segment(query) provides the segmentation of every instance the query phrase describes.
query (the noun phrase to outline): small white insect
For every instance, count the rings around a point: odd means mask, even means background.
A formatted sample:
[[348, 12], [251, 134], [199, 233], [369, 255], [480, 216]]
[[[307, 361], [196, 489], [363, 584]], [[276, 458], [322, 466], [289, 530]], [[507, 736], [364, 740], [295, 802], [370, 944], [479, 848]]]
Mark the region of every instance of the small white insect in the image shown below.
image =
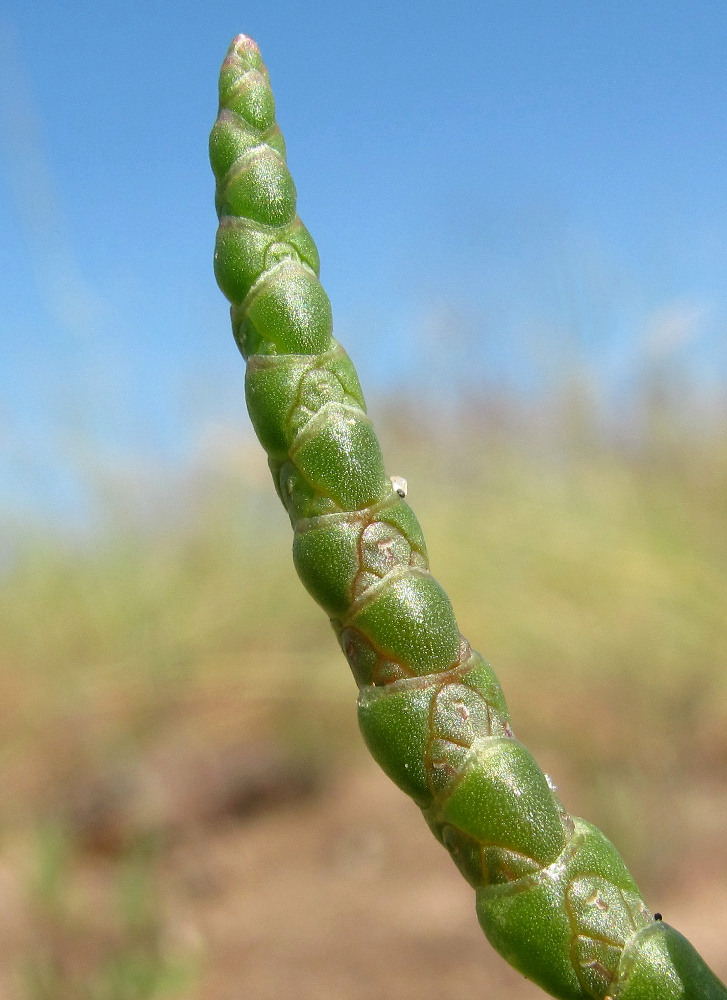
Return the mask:
[[393, 488], [400, 498], [406, 497], [408, 489], [407, 482], [405, 478], [398, 476], [391, 476], [390, 478]]

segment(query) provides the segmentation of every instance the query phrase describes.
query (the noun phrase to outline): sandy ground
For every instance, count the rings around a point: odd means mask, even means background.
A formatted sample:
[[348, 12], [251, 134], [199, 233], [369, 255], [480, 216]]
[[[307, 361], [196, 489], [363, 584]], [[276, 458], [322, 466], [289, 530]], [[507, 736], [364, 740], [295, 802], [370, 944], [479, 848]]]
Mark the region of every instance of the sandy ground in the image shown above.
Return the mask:
[[[168, 855], [160, 873], [170, 911], [170, 931], [198, 949], [200, 977], [194, 996], [211, 1000], [299, 998], [370, 1000], [385, 998], [536, 998], [542, 993], [495, 954], [477, 926], [472, 892], [427, 829], [416, 807], [368, 762], [312, 796], [270, 809], [242, 823], [222, 825], [202, 841], [180, 842]], [[727, 978], [727, 955], [723, 932], [727, 922], [727, 893], [724, 886], [709, 886], [706, 875], [688, 896], [667, 895], [659, 900], [667, 919], [693, 940], [721, 978]]]
[[[327, 795], [255, 819], [244, 829], [219, 830], [207, 854], [199, 844], [180, 847], [169, 860], [169, 889], [178, 902], [174, 909], [185, 914], [185, 933], [197, 940], [205, 966], [197, 996], [217, 1000], [339, 997], [351, 1000], [470, 998], [537, 998], [543, 994], [496, 955], [478, 928], [472, 892], [426, 828], [416, 808], [373, 768], [365, 767], [336, 783]], [[722, 977], [727, 976], [727, 959], [723, 931], [727, 923], [727, 893], [724, 885], [695, 899], [664, 899], [669, 920], [689, 936]]]
[[[435, 998], [525, 1000], [544, 995], [496, 955], [477, 926], [473, 893], [428, 831], [416, 807], [364, 758], [317, 785], [308, 786], [294, 767], [290, 781], [268, 774], [257, 793], [220, 805], [220, 786], [201, 771], [182, 784], [197, 801], [196, 811], [187, 800], [183, 813], [193, 821], [168, 826], [164, 845], [154, 859], [152, 877], [160, 955], [180, 958], [185, 973], [172, 990], [139, 992], [127, 987], [112, 995], [115, 1000], [168, 996], [205, 1000], [315, 1000], [431, 1000]], [[29, 869], [35, 862], [25, 843], [7, 843], [0, 866], [0, 995], [1, 999], [60, 1000], [101, 996], [91, 990], [79, 995], [82, 970], [114, 932], [94, 930], [108, 924], [109, 885], [121, 848], [99, 836], [77, 855], [64, 930], [59, 934], [47, 910], [39, 921], [27, 890]], [[685, 871], [680, 870], [673, 892], [658, 900], [665, 917], [691, 939], [721, 977], [727, 977], [727, 956], [723, 931], [727, 923], [727, 892], [724, 885], [711, 886], [696, 870], [688, 896], [683, 892]], [[76, 988], [29, 988], [19, 966], [48, 948], [47, 936], [62, 961], [76, 966]]]

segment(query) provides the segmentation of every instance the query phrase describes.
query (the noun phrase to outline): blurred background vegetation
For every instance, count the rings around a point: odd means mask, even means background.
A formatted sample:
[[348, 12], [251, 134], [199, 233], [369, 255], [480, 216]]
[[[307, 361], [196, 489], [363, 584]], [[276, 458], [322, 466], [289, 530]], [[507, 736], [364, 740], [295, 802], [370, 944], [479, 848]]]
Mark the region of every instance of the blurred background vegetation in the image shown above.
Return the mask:
[[[356, 729], [354, 685], [326, 621], [293, 576], [288, 519], [274, 499], [261, 450], [243, 426], [217, 435], [192, 467], [167, 477], [147, 468], [89, 483], [99, 515], [94, 532], [78, 536], [36, 524], [12, 525], [13, 548], [0, 579], [3, 614], [0, 720], [6, 796], [2, 827], [0, 996], [39, 999], [263, 996], [387, 996], [399, 980], [428, 997], [455, 983], [461, 996], [481, 995], [484, 974], [507, 996], [537, 996], [478, 940], [460, 955], [462, 941], [478, 935], [470, 896], [413, 811], [365, 757]], [[433, 571], [451, 595], [463, 631], [496, 667], [508, 697], [516, 730], [554, 779], [569, 810], [595, 821], [620, 847], [652, 906], [689, 933], [722, 974], [727, 862], [727, 702], [725, 605], [727, 597], [727, 433], [721, 417], [688, 419], [687, 391], [653, 377], [640, 397], [641, 418], [628, 436], [604, 427], [584, 380], [539, 403], [537, 411], [475, 391], [429, 410], [421, 392], [372, 399], [391, 473], [404, 475], [428, 540]], [[396, 910], [394, 900], [430, 885], [431, 926], [426, 931]], [[357, 937], [373, 950], [364, 978], [351, 947], [329, 922], [357, 922]], [[421, 840], [422, 859], [413, 860], [408, 846]], [[432, 950], [427, 934], [446, 942]]]
[[724, 129], [726, 8], [716, 5], [469, 3], [432, 4], [292, 3], [240, 3], [118, 4], [6, 0], [0, 20], [0, 342], [0, 750], [5, 793], [0, 818], [0, 1000], [230, 1000], [539, 997], [493, 953], [477, 928], [472, 895], [411, 804], [375, 769], [356, 732], [355, 687], [327, 623], [293, 575], [289, 526], [243, 414], [242, 371], [210, 265], [214, 224], [206, 139], [216, 109], [215, 76], [231, 35], [245, 29], [259, 41], [272, 78], [305, 221], [319, 244], [340, 338], [359, 368], [391, 473], [405, 476], [428, 541], [433, 571], [450, 593], [462, 630], [498, 671], [517, 731], [555, 781], [566, 806], [600, 825], [621, 849], [652, 907], [689, 935], [724, 979], [727, 917], [727, 625], [727, 378]]

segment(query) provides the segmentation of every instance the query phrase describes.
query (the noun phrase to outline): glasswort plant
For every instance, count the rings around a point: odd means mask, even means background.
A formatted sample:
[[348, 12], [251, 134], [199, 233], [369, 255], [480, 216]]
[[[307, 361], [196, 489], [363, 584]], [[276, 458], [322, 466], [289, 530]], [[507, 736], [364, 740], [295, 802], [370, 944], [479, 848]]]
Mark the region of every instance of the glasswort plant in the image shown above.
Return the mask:
[[216, 206], [219, 220], [215, 254], [216, 281], [230, 302], [233, 333], [247, 363], [246, 396], [252, 423], [266, 452], [278, 495], [289, 514], [294, 533], [293, 560], [304, 585], [328, 614], [359, 688], [359, 722], [365, 741], [382, 768], [420, 807], [429, 826], [476, 892], [477, 915], [487, 938], [506, 960], [549, 993], [564, 1000], [726, 1000], [727, 991], [684, 937], [648, 910], [618, 851], [596, 827], [564, 811], [551, 782], [513, 732], [505, 700], [492, 669], [460, 633], [449, 599], [429, 571], [425, 542], [401, 479], [388, 477], [353, 365], [333, 336], [332, 307], [318, 279], [319, 261], [315, 244], [296, 213], [296, 196], [267, 73], [255, 42], [241, 34], [231, 43], [219, 80], [220, 111], [210, 138], [210, 158], [217, 182]]

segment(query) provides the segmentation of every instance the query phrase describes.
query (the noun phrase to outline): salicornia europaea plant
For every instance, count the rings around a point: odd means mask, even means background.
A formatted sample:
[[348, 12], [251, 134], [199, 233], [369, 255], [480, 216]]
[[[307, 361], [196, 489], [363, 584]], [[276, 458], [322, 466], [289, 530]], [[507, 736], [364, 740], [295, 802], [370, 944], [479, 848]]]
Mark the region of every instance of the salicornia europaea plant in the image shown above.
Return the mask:
[[556, 997], [652, 1000], [727, 998], [727, 991], [684, 937], [649, 911], [617, 850], [593, 825], [566, 813], [550, 782], [512, 730], [504, 697], [492, 669], [460, 634], [448, 597], [430, 574], [422, 530], [404, 498], [404, 483], [388, 478], [353, 365], [333, 336], [330, 302], [318, 279], [319, 261], [314, 242], [296, 214], [296, 196], [266, 70], [255, 42], [242, 35], [234, 40], [222, 67], [219, 84], [220, 110], [209, 141], [219, 220], [214, 267], [220, 288], [230, 301], [233, 333], [247, 363], [246, 398], [254, 429], [267, 452], [276, 490], [292, 521], [294, 563], [305, 586], [328, 614], [359, 687], [358, 712], [363, 737], [384, 771], [419, 805], [430, 828], [475, 890], [478, 918], [491, 944], [517, 969]]

